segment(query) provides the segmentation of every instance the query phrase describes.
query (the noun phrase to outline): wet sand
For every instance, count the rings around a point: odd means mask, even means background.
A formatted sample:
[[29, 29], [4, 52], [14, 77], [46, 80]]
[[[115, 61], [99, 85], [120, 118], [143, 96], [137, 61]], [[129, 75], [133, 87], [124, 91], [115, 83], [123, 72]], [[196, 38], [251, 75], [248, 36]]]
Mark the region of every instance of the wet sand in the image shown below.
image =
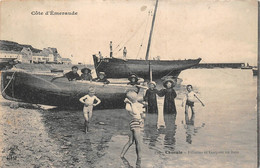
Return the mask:
[[[76, 110], [66, 110], [54, 108], [46, 110], [39, 108], [35, 105], [31, 105], [23, 103], [15, 103], [4, 100], [1, 100], [1, 112], [1, 121], [0, 126], [3, 139], [0, 146], [2, 151], [1, 158], [1, 167], [89, 167], [130, 167], [130, 165], [135, 167], [136, 157], [134, 144], [129, 150], [126, 155], [127, 160], [122, 160], [119, 156], [123, 147], [128, 140], [129, 130], [129, 120], [128, 115], [125, 110], [120, 109], [110, 110], [95, 110], [90, 125], [90, 132], [85, 133], [83, 125], [84, 121], [82, 111]], [[159, 167], [164, 163], [163, 156], [155, 153], [159, 152], [154, 145], [151, 149], [143, 143], [142, 146], [142, 152], [144, 156], [142, 160], [142, 165], [147, 165], [144, 167]], [[148, 130], [147, 137], [152, 133], [157, 133]], [[9, 108], [14, 106], [19, 106], [19, 108]], [[156, 116], [152, 116], [152, 120], [156, 119]], [[116, 152], [110, 152], [109, 148]], [[149, 158], [152, 152], [154, 156]], [[142, 137], [144, 135], [142, 130]]]
[[[14, 167], [97, 167], [95, 166], [105, 154], [108, 147], [108, 144], [114, 134], [126, 134], [125, 130], [128, 130], [128, 122], [125, 122], [127, 115], [119, 110], [109, 110], [95, 111], [90, 126], [90, 131], [85, 135], [83, 125], [84, 121], [82, 111], [54, 109], [47, 110], [39, 109], [35, 106], [19, 103], [19, 106], [24, 106], [17, 109], [10, 109], [11, 102], [3, 101], [1, 99], [1, 118], [0, 129], [3, 136], [1, 143], [1, 167], [5, 167], [9, 166]], [[120, 120], [123, 122], [118, 122]]]

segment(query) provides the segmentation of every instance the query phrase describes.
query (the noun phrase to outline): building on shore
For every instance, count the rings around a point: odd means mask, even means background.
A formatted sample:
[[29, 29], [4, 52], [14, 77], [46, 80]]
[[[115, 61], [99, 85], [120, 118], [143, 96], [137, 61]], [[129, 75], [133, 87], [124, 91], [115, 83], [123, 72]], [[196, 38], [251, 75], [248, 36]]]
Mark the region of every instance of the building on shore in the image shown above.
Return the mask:
[[72, 62], [73, 61], [69, 58], [61, 58], [62, 65], [63, 64], [71, 64]]
[[0, 50], [0, 56], [4, 58], [14, 58], [21, 63], [55, 63], [59, 64], [64, 63], [61, 61], [64, 61], [65, 64], [71, 63], [71, 60], [65, 59], [62, 58], [57, 51], [57, 49], [55, 48], [44, 48], [40, 53], [39, 51], [38, 53], [32, 52], [30, 48], [26, 48], [24, 47], [20, 52], [18, 51], [14, 51]]
[[18, 44], [20, 43], [10, 41], [2, 40], [0, 40], [0, 56], [3, 57], [10, 58], [14, 58], [21, 63], [51, 63], [60, 64], [64, 63], [66, 64], [71, 63], [71, 60], [69, 59], [63, 59], [58, 52], [59, 51], [55, 48], [50, 47], [44, 48], [42, 50], [34, 48], [30, 45]]
[[19, 52], [14, 51], [10, 51], [0, 50], [0, 57], [3, 58], [16, 58], [16, 59], [21, 57], [21, 53]]

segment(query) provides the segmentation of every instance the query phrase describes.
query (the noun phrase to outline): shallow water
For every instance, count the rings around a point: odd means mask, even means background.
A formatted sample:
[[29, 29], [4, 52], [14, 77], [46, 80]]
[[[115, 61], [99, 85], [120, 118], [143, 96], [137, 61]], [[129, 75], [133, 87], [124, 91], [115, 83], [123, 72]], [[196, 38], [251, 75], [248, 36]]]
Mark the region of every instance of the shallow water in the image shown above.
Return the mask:
[[[156, 126], [157, 116], [152, 115], [148, 116], [149, 124], [146, 124], [142, 132], [142, 148], [143, 160], [141, 164], [142, 167], [163, 167], [167, 168], [174, 167], [210, 167], [248, 167], [256, 167], [257, 159], [257, 132], [256, 128], [257, 120], [256, 108], [257, 85], [257, 78], [253, 77], [252, 71], [248, 70], [232, 69], [191, 69], [182, 72], [179, 77], [183, 80], [182, 84], [175, 89], [178, 95], [176, 100], [177, 112], [177, 116], [167, 116], [168, 120], [165, 119], [166, 129], [157, 130]], [[111, 162], [111, 167], [130, 167], [120, 162], [119, 156], [122, 148], [128, 139], [127, 135], [115, 135], [109, 143], [107, 154], [104, 158], [104, 163], [106, 159], [119, 161], [117, 164]], [[181, 105], [182, 99], [186, 90], [184, 85], [192, 84], [195, 91], [205, 104], [203, 108], [199, 102], [195, 102], [195, 115], [193, 116], [189, 113], [185, 120], [184, 108]], [[126, 155], [130, 165], [135, 166], [135, 161], [136, 157], [133, 145]], [[162, 111], [162, 100], [160, 97], [158, 101], [160, 111]], [[102, 160], [98, 166], [102, 165]]]
[[[145, 126], [141, 132], [142, 146], [142, 157], [141, 168], [170, 168], [175, 167], [184, 168], [211, 167], [215, 168], [222, 167], [235, 168], [240, 167], [247, 168], [256, 167], [257, 159], [256, 101], [257, 87], [257, 78], [252, 76], [252, 70], [228, 69], [190, 69], [182, 72], [179, 77], [183, 82], [175, 88], [178, 95], [175, 101], [177, 109], [177, 115], [165, 115], [165, 129], [157, 130], [156, 123], [164, 124], [162, 118], [157, 121], [157, 115], [147, 115]], [[111, 167], [115, 168], [136, 166], [136, 157], [134, 145], [130, 148], [123, 161], [119, 156], [123, 147], [128, 140], [129, 129], [127, 112], [121, 109], [103, 110], [94, 110], [90, 126], [91, 133], [85, 134], [83, 130], [84, 121], [81, 109], [75, 111], [60, 109], [43, 110], [33, 106], [23, 107], [16, 109], [9, 109], [10, 102], [0, 98], [0, 127], [0, 133], [3, 139], [0, 143], [0, 151], [6, 151], [0, 155], [4, 167], [10, 166], [15, 167], [48, 167], [87, 167], [104, 168]], [[203, 108], [199, 102], [195, 102], [195, 116], [185, 116], [184, 109], [181, 105], [186, 89], [186, 84], [192, 84], [195, 91], [202, 100], [207, 105]], [[159, 111], [161, 115], [163, 105], [163, 99], [158, 97]], [[15, 153], [16, 160], [8, 160], [8, 155]], [[161, 84], [158, 84], [158, 89], [162, 88]]]

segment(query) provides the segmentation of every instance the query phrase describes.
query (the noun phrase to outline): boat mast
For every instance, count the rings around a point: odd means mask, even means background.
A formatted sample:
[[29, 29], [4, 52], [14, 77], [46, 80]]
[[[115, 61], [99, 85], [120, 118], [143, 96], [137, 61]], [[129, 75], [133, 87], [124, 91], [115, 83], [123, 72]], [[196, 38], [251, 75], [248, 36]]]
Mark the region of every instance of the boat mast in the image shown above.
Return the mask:
[[146, 58], [144, 59], [148, 60], [150, 47], [152, 35], [154, 25], [156, 13], [158, 4], [158, 0], [156, 0], [156, 2], [153, 18], [151, 28], [149, 37], [147, 49], [146, 54]]

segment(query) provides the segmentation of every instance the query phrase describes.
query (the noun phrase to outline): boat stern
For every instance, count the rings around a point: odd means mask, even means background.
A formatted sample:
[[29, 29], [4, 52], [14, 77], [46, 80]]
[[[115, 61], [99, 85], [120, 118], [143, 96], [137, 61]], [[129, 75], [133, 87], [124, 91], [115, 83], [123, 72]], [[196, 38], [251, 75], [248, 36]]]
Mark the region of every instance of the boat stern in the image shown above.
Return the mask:
[[15, 98], [14, 93], [14, 87], [13, 87], [14, 85], [16, 72], [12, 71], [2, 71], [1, 74], [1, 93], [4, 98], [8, 100], [16, 101], [20, 101], [19, 100]]

